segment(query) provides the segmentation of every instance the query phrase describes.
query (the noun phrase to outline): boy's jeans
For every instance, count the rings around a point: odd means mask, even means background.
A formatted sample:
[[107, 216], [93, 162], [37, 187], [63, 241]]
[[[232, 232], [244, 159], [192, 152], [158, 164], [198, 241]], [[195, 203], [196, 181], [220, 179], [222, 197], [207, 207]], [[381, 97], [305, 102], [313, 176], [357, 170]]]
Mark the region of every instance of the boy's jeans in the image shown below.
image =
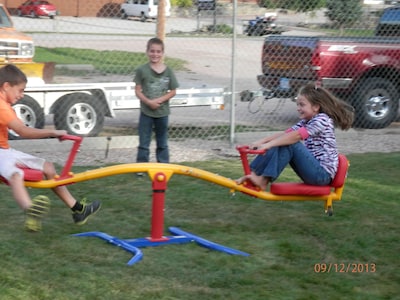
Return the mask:
[[137, 157], [137, 162], [149, 162], [150, 146], [153, 128], [154, 126], [154, 130], [156, 139], [156, 156], [157, 162], [164, 163], [169, 163], [168, 135], [168, 116], [157, 118], [150, 117], [142, 113], [141, 112], [139, 119], [139, 124], [138, 128], [139, 134], [139, 143]]
[[322, 167], [318, 161], [300, 141], [292, 145], [275, 147], [270, 149], [263, 155], [259, 155], [254, 159], [250, 165], [251, 170], [257, 175], [261, 176], [269, 177], [271, 182], [275, 180], [281, 173], [285, 167], [289, 164], [300, 178], [307, 184], [318, 185], [327, 185], [331, 183], [331, 178], [328, 172]]

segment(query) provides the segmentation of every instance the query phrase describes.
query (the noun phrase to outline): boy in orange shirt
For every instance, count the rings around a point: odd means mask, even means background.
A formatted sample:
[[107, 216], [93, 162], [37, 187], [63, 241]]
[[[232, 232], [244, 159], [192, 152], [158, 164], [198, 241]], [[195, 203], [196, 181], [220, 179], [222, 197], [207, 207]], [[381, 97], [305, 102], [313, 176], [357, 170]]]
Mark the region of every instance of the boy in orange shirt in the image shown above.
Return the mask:
[[[45, 214], [49, 211], [50, 200], [44, 196], [37, 196], [32, 201], [24, 184], [23, 171], [17, 167], [21, 166], [42, 171], [47, 179], [52, 179], [57, 174], [53, 164], [42, 159], [20, 151], [10, 148], [8, 141], [8, 130], [11, 129], [23, 138], [36, 139], [52, 137], [60, 137], [67, 134], [66, 130], [39, 129], [28, 127], [17, 117], [12, 107], [17, 101], [23, 98], [26, 85], [27, 79], [24, 73], [14, 65], [6, 65], [0, 69], [0, 175], [7, 180], [12, 190], [13, 197], [18, 204], [27, 214], [25, 224], [26, 229], [30, 231], [37, 231], [41, 230], [41, 220]], [[65, 186], [60, 186], [53, 189], [55, 193], [72, 211], [72, 216], [75, 224], [80, 225], [86, 223], [88, 217], [98, 211], [101, 205], [100, 201], [94, 201], [93, 203], [79, 202], [73, 197]]]

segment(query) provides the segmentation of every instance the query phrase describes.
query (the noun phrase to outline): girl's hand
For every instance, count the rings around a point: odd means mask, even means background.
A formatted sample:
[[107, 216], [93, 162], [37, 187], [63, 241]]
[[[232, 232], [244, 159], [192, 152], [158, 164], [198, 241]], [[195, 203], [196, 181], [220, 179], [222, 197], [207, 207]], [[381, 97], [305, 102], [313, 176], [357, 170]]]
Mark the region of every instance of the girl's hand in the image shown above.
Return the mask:
[[261, 143], [256, 143], [258, 142], [249, 144], [249, 148], [255, 150], [259, 150], [262, 145]]
[[270, 143], [264, 143], [266, 144], [259, 145], [257, 149], [259, 150], [263, 150], [266, 151], [270, 149], [271, 148], [269, 144]]

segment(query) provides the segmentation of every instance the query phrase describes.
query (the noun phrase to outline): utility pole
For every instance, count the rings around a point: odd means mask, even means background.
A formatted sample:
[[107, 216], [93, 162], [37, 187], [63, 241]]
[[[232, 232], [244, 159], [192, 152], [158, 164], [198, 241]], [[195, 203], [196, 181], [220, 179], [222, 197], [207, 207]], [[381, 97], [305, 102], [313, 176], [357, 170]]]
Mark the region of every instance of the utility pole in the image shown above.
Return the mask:
[[165, 0], [159, 0], [158, 7], [157, 27], [157, 31], [156, 33], [158, 38], [164, 41], [165, 39], [165, 22], [166, 18], [165, 13]]

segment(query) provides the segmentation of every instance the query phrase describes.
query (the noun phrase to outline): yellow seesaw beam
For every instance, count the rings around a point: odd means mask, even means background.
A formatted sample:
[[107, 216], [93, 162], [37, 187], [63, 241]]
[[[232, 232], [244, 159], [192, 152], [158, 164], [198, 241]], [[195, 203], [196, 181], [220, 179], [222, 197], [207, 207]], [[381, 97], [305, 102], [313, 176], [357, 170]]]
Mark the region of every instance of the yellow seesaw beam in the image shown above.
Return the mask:
[[329, 195], [313, 196], [289, 195], [276, 195], [269, 192], [261, 191], [257, 191], [238, 184], [233, 180], [210, 172], [195, 168], [176, 164], [150, 163], [134, 163], [130, 164], [123, 164], [105, 167], [74, 174], [72, 172], [71, 177], [59, 179], [45, 180], [34, 182], [25, 181], [25, 186], [35, 188], [53, 188], [59, 186], [111, 176], [129, 173], [147, 172], [153, 181], [158, 173], [163, 173], [168, 181], [173, 174], [184, 175], [204, 180], [230, 189], [231, 192], [238, 191], [260, 199], [271, 201], [287, 201], [291, 200], [296, 201], [323, 200], [340, 200], [340, 193], [334, 193]]

